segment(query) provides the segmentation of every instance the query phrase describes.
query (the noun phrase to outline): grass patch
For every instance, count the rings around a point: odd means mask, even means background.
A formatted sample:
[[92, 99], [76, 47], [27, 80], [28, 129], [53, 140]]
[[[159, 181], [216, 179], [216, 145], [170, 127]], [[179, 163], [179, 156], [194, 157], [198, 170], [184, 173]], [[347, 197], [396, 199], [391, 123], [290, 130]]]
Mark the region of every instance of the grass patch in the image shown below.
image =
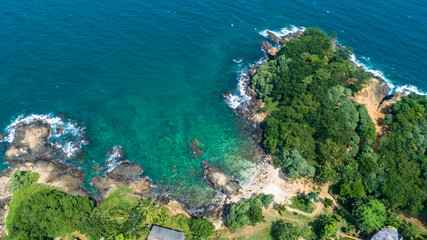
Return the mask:
[[291, 198], [292, 204], [289, 206], [292, 208], [300, 210], [307, 213], [312, 213], [314, 209], [311, 202], [305, 197], [300, 197], [296, 196]]
[[105, 198], [103, 202], [99, 205], [99, 208], [103, 210], [109, 211], [117, 209], [128, 209], [133, 207], [137, 205], [138, 201], [138, 196], [132, 194], [132, 190], [127, 187], [121, 186], [117, 188], [112, 188], [109, 190], [107, 198]]
[[226, 239], [247, 240], [245, 239], [262, 240], [272, 240], [270, 233], [272, 223], [278, 220], [282, 219], [286, 221], [291, 222], [300, 227], [301, 231], [301, 236], [305, 239], [311, 239], [316, 238], [316, 236], [312, 229], [312, 225], [314, 218], [302, 215], [293, 215], [293, 213], [286, 211], [281, 215], [275, 210], [270, 208], [263, 211], [265, 217], [265, 221], [257, 224], [256, 226], [246, 226], [242, 228], [235, 231], [231, 231], [230, 229], [223, 229], [215, 232], [209, 239], [214, 239], [219, 240]]

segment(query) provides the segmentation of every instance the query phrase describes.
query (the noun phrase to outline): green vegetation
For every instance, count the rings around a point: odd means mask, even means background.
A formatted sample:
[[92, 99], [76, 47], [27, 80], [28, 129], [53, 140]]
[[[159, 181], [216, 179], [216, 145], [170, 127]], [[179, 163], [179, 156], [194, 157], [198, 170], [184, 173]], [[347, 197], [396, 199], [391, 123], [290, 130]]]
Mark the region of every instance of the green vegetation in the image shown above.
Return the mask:
[[372, 198], [362, 202], [356, 202], [356, 206], [354, 210], [354, 215], [358, 218], [361, 227], [363, 227], [366, 231], [370, 232], [381, 227], [385, 225], [387, 215], [386, 214], [386, 210], [384, 205], [377, 199]]
[[425, 152], [427, 144], [427, 114], [426, 110], [427, 106], [427, 100], [425, 96], [420, 96], [412, 94], [391, 106], [388, 117], [390, 130], [385, 137], [381, 139], [378, 150], [379, 160], [385, 166], [378, 167], [375, 173], [379, 175], [383, 172], [383, 182], [376, 187], [387, 202], [387, 205], [393, 209], [397, 208], [406, 209], [412, 216], [420, 215], [427, 218], [427, 212], [425, 208], [427, 201], [426, 174], [427, 176], [427, 158]]
[[297, 152], [299, 151], [295, 149], [291, 149], [289, 150], [283, 150], [280, 154], [280, 160], [278, 163], [278, 165], [285, 169], [285, 170], [290, 178], [294, 179], [294, 180], [299, 178], [302, 176], [314, 176], [315, 171], [314, 167], [306, 163], [305, 159]]
[[292, 208], [300, 210], [307, 213], [312, 213], [314, 209], [313, 210], [312, 204], [307, 195], [301, 194], [301, 195], [293, 197], [291, 198], [292, 204], [289, 206]]
[[11, 192], [13, 193], [17, 190], [23, 188], [24, 188], [30, 185], [38, 180], [39, 176], [36, 172], [31, 172], [25, 171], [17, 170], [12, 173], [10, 183]]
[[300, 230], [294, 225], [292, 223], [286, 222], [283, 220], [279, 220], [274, 222], [273, 223], [271, 229], [271, 235], [274, 240], [296, 240], [299, 238], [300, 234]]
[[88, 216], [93, 209], [93, 202], [86, 197], [71, 196], [53, 188], [44, 185], [30, 184], [29, 186], [15, 190], [6, 221], [9, 234], [7, 239], [52, 239], [58, 236], [63, 236], [76, 230], [84, 218]]
[[335, 232], [337, 229], [337, 222], [332, 215], [325, 215], [320, 219], [319, 228], [320, 231], [319, 231], [318, 235], [320, 239], [326, 239], [329, 237], [334, 237], [335, 233]]
[[[350, 211], [354, 213], [359, 225], [366, 233], [385, 225], [387, 216], [386, 211], [398, 212], [403, 210], [414, 216], [427, 217], [427, 187], [426, 180], [427, 170], [426, 151], [427, 117], [426, 113], [427, 103], [426, 97], [412, 94], [391, 106], [384, 122], [387, 132], [377, 140], [375, 125], [369, 115], [365, 106], [357, 103], [352, 98], [353, 94], [363, 88], [364, 83], [373, 76], [348, 61], [352, 50], [348, 48], [333, 49], [331, 38], [318, 29], [311, 28], [306, 30], [301, 38], [290, 40], [278, 53], [275, 58], [259, 68], [252, 80], [251, 85], [261, 98], [267, 101], [268, 117], [263, 123], [264, 133], [263, 147], [275, 157], [273, 162], [284, 169], [290, 178], [295, 179], [305, 176], [314, 176], [318, 183], [329, 182], [333, 184], [334, 192], [339, 195], [336, 199]], [[294, 198], [291, 206], [307, 212], [308, 199]], [[328, 227], [320, 234], [322, 237], [329, 236], [332, 222], [327, 219], [322, 219]], [[268, 106], [275, 102], [274, 108]], [[378, 199], [374, 201], [370, 197]]]
[[[11, 187], [14, 191], [12, 200], [6, 222], [9, 233], [6, 239], [52, 239], [56, 237], [63, 237], [76, 231], [80, 232], [90, 239], [143, 239], [148, 235], [152, 225], [171, 226], [170, 210], [166, 207], [155, 203], [156, 199], [141, 199], [133, 194], [130, 188], [120, 187], [110, 190], [106, 199], [95, 209], [93, 201], [86, 197], [75, 196], [69, 195], [55, 188], [40, 184], [33, 183], [38, 179], [38, 174], [16, 170], [12, 175]], [[173, 220], [179, 220], [177, 224], [181, 222], [181, 226], [177, 226], [178, 230], [184, 227], [183, 232], [187, 233], [187, 239], [203, 239], [211, 235], [214, 229], [214, 225], [205, 219], [197, 219], [193, 220], [184, 216], [174, 216]]]
[[264, 221], [264, 216], [263, 216], [261, 207], [267, 208], [273, 200], [274, 196], [270, 195], [261, 194], [256, 197], [252, 198], [247, 201], [236, 204], [231, 206], [228, 212], [228, 216], [227, 223], [230, 228], [234, 230], [245, 226], [250, 224], [254, 226], [258, 223]]

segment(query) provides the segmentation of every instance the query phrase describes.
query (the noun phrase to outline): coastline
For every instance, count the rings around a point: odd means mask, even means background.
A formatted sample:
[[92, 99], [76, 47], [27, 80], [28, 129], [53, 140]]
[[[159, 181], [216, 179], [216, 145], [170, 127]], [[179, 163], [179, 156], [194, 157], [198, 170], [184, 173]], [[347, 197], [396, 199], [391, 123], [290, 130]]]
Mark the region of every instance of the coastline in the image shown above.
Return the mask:
[[[301, 35], [302, 31], [297, 31], [284, 36], [275, 36], [272, 32], [267, 32], [269, 38], [280, 46], [275, 48], [272, 44], [260, 43], [267, 56], [252, 66], [239, 82], [239, 91], [246, 94], [246, 100], [241, 102], [234, 108], [237, 115], [249, 122], [252, 126], [250, 133], [257, 145], [253, 147], [261, 149], [260, 154], [253, 177], [247, 186], [231, 189], [220, 202], [215, 203], [196, 209], [189, 209], [173, 196], [165, 193], [164, 197], [157, 195], [174, 213], [185, 213], [189, 216], [198, 217], [204, 216], [214, 223], [217, 228], [221, 228], [223, 221], [222, 211], [230, 205], [262, 193], [275, 195], [275, 203], [289, 202], [290, 198], [301, 192], [307, 193], [313, 190], [314, 185], [309, 183], [307, 178], [294, 181], [286, 177], [281, 170], [273, 165], [271, 156], [261, 148], [262, 134], [261, 124], [268, 115], [259, 111], [265, 104], [250, 86], [250, 80], [260, 66], [274, 57], [278, 50], [291, 39]], [[35, 151], [38, 155], [30, 159], [42, 157], [52, 162], [45, 163], [41, 161], [31, 162], [19, 162], [0, 173], [1, 181], [0, 188], [3, 193], [0, 206], [0, 219], [7, 215], [7, 202], [11, 196], [9, 185], [10, 175], [14, 169], [37, 171], [41, 177], [37, 182], [62, 188], [66, 192], [73, 195], [81, 195], [88, 196], [92, 194], [81, 188], [82, 170], [64, 164], [42, 150]], [[116, 146], [107, 154], [112, 161], [103, 177], [95, 177], [90, 184], [101, 191], [99, 196], [92, 196], [99, 202], [104, 198], [111, 187], [126, 186], [133, 188], [134, 195], [156, 197], [149, 192], [153, 187], [151, 179], [141, 176], [143, 167], [125, 160], [125, 153]], [[390, 95], [390, 89], [385, 79], [373, 77], [359, 93], [355, 94], [354, 99], [359, 103], [366, 105], [369, 114], [376, 124], [378, 135], [382, 130], [381, 123], [385, 115], [384, 111], [393, 103], [407, 93], [396, 92]], [[235, 187], [236, 180], [228, 179], [224, 185], [212, 186], [219, 191], [226, 192], [225, 185], [230, 184]], [[40, 134], [40, 138], [33, 141], [46, 141], [46, 132], [58, 134], [56, 130], [49, 129]], [[58, 174], [50, 179], [51, 171], [59, 167]], [[11, 151], [17, 155], [14, 159], [19, 159], [23, 151]], [[0, 220], [0, 231], [5, 230], [4, 221]], [[224, 94], [224, 98], [232, 98], [233, 94]], [[43, 170], [48, 172], [44, 174], [40, 174]], [[77, 183], [73, 185], [70, 189], [70, 183]]]

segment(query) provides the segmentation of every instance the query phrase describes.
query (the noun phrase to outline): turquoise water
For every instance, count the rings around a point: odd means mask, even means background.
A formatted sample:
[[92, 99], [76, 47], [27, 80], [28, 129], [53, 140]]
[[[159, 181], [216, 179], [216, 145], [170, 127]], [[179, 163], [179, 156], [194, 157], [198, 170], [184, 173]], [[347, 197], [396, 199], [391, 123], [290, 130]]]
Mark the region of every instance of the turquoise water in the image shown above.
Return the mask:
[[[178, 4], [174, 1], [103, 1], [59, 0], [17, 1], [5, 0], [0, 2], [0, 93], [0, 128], [4, 128], [20, 114], [63, 114], [68, 118], [78, 120], [80, 125], [84, 125], [91, 144], [84, 147], [86, 157], [74, 165], [82, 166], [87, 180], [101, 173], [92, 167], [95, 163], [104, 165], [106, 151], [117, 145], [124, 147], [129, 159], [142, 165], [147, 175], [160, 185], [175, 186], [174, 193], [183, 200], [195, 206], [200, 204], [213, 192], [203, 184], [201, 161], [207, 159], [220, 166], [228, 173], [240, 178], [246, 178], [252, 166], [251, 151], [253, 147], [243, 124], [228, 106], [220, 94], [236, 89], [238, 75], [241, 70], [262, 57], [258, 42], [265, 39], [258, 33], [265, 29], [279, 30], [290, 25], [310, 27], [316, 26], [328, 31], [337, 31], [339, 43], [353, 47], [357, 58], [363, 63], [379, 71], [397, 87], [409, 84], [417, 87], [419, 91], [427, 91], [425, 77], [427, 73], [427, 29], [422, 24], [427, 22], [427, 4], [417, 1], [341, 1], [339, 5], [334, 1], [268, 1], [262, 4], [257, 1], [186, 1]], [[198, 159], [193, 158], [187, 142], [198, 139], [207, 151]], [[243, 60], [240, 64], [232, 61], [239, 58]]]

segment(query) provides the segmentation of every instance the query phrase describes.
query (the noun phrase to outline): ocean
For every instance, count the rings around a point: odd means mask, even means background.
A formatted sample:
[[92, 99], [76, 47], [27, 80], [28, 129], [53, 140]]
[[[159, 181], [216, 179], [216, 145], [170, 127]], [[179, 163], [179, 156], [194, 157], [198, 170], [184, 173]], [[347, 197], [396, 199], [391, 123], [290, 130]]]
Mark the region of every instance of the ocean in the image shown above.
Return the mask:
[[[87, 188], [92, 177], [102, 175], [111, 163], [105, 153], [115, 146], [122, 146], [128, 159], [141, 165], [147, 175], [160, 187], [169, 187], [178, 198], [194, 207], [205, 204], [208, 200], [219, 196], [203, 182], [201, 161], [208, 160], [245, 184], [249, 181], [253, 172], [255, 157], [253, 153], [254, 145], [248, 133], [248, 126], [236, 116], [222, 96], [226, 91], [240, 97], [237, 88], [240, 75], [251, 65], [265, 56], [257, 43], [266, 39], [262, 34], [265, 29], [283, 33], [303, 27], [318, 27], [328, 32], [337, 31], [339, 44], [353, 47], [356, 61], [388, 80], [395, 90], [408, 89], [422, 93], [427, 92], [427, 27], [427, 2], [413, 0], [343, 1], [227, 1], [158, 1], [132, 0], [112, 1], [52, 0], [22, 1], [2, 0], [0, 6], [0, 128], [9, 134], [16, 119], [41, 117], [57, 124], [61, 115], [72, 121], [77, 120], [77, 126], [68, 124], [69, 135], [60, 140], [64, 149], [72, 156], [74, 147], [81, 144], [85, 153], [83, 158], [71, 159], [67, 162], [84, 170]], [[188, 143], [197, 139], [206, 150], [199, 159], [194, 158]], [[72, 132], [84, 129], [89, 143], [73, 138]], [[0, 147], [3, 154], [8, 143], [4, 140]], [[0, 169], [8, 167], [0, 158]]]

